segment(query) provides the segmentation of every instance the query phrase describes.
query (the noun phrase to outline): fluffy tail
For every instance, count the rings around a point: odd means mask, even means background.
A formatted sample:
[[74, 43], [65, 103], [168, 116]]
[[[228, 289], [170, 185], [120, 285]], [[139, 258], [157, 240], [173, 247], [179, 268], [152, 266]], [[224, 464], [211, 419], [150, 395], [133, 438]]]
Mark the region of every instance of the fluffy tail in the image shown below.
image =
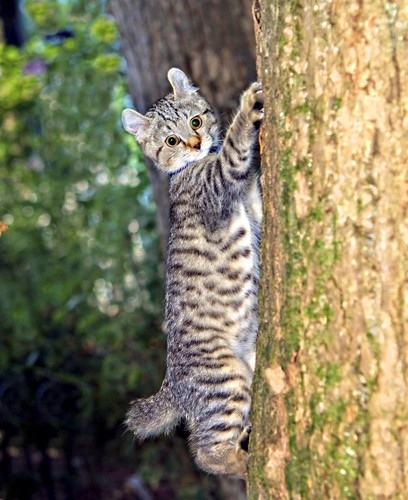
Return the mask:
[[166, 380], [165, 379], [158, 393], [146, 399], [139, 399], [132, 402], [131, 407], [127, 414], [126, 423], [128, 427], [135, 435], [138, 439], [143, 440], [149, 437], [156, 436], [163, 433], [169, 433], [177, 425], [181, 418], [181, 415], [172, 398], [171, 393]]

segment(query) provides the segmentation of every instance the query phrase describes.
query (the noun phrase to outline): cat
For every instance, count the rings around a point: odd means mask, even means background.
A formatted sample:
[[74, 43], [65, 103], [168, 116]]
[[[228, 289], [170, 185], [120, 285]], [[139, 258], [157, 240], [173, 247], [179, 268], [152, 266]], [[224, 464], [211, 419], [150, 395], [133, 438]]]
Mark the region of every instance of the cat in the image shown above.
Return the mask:
[[170, 221], [167, 255], [166, 289], [167, 371], [161, 390], [151, 398], [133, 401], [125, 422], [139, 440], [171, 431], [183, 418], [190, 431], [190, 448], [198, 466], [209, 473], [246, 477], [248, 454], [243, 445], [250, 431], [249, 415], [257, 329], [257, 293], [259, 277], [259, 247], [262, 210], [259, 176], [252, 165], [259, 124], [263, 117], [261, 83], [253, 83], [242, 95], [239, 109], [220, 148], [217, 118], [209, 105], [181, 70], [173, 68], [167, 73], [173, 92], [160, 100], [144, 115], [130, 109], [123, 110], [122, 119], [125, 130], [134, 136], [145, 154], [150, 157], [159, 169], [169, 175]]

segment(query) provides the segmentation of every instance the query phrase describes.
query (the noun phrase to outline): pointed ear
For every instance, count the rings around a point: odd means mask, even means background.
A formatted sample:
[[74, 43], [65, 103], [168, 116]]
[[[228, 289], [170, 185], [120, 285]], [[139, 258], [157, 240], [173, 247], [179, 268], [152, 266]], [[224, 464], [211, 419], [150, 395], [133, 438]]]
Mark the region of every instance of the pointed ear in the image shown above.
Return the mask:
[[186, 93], [194, 92], [198, 89], [192, 85], [189, 81], [187, 77], [184, 72], [177, 68], [171, 68], [168, 72], [168, 79], [173, 89], [175, 98], [177, 98]]
[[135, 111], [131, 109], [125, 109], [122, 113], [122, 122], [124, 129], [135, 137], [138, 142], [142, 141], [150, 125], [150, 119]]

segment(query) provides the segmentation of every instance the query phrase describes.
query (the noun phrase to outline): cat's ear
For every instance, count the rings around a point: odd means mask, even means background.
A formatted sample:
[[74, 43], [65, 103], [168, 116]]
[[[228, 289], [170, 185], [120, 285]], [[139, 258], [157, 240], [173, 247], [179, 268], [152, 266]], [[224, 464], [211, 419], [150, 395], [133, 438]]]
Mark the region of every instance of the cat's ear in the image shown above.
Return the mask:
[[168, 79], [173, 89], [175, 98], [177, 98], [184, 94], [194, 92], [198, 89], [192, 85], [187, 77], [184, 72], [177, 68], [171, 68], [168, 72]]
[[122, 121], [124, 129], [135, 137], [138, 142], [142, 141], [146, 134], [150, 125], [150, 119], [134, 110], [130, 109], [125, 109], [122, 113]]

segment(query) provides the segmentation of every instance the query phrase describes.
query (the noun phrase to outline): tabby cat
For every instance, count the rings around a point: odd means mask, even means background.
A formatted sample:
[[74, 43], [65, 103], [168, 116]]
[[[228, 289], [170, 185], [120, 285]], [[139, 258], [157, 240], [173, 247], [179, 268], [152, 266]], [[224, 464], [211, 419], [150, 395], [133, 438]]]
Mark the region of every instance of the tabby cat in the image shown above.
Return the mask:
[[252, 164], [258, 125], [263, 116], [261, 83], [253, 83], [242, 96], [240, 108], [232, 123], [220, 149], [217, 120], [209, 105], [180, 69], [173, 68], [167, 73], [173, 92], [157, 102], [144, 116], [131, 109], [124, 110], [122, 117], [125, 130], [134, 135], [146, 155], [152, 159], [160, 170], [169, 174], [170, 224], [167, 257], [166, 298], [166, 321], [168, 332], [167, 372], [160, 391], [151, 398], [133, 401], [126, 423], [138, 438], [142, 439], [172, 430], [184, 418], [190, 431], [190, 447], [199, 468], [214, 474], [227, 474], [245, 478], [248, 454], [241, 445], [248, 438], [251, 385], [255, 360], [255, 343], [257, 331], [257, 291], [259, 275], [259, 248], [261, 213], [259, 178]]

